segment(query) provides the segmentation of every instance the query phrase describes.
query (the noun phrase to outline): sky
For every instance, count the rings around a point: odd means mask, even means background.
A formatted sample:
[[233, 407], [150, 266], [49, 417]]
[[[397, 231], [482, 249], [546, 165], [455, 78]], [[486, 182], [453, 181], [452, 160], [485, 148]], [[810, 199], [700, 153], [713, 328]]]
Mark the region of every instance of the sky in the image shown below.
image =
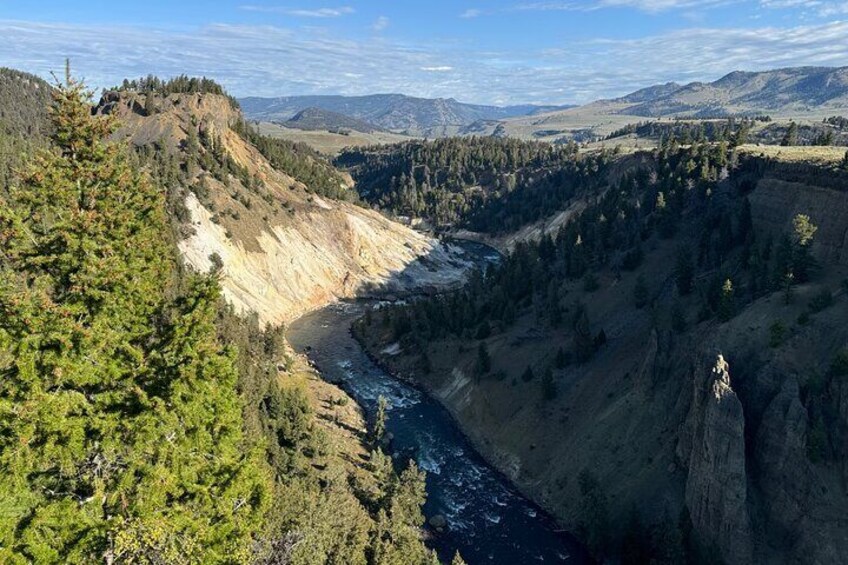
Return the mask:
[[654, 83], [714, 80], [733, 70], [762, 70], [797, 65], [848, 66], [848, 1], [814, 0], [499, 0], [340, 0], [336, 1], [278, 0], [205, 1], [189, 0], [100, 1], [0, 0], [0, 64], [49, 78], [51, 71], [63, 71], [65, 57], [70, 58], [73, 72], [97, 89], [119, 84], [122, 79], [154, 74], [163, 77], [185, 74], [213, 77], [235, 96], [281, 96], [305, 94], [366, 94], [394, 92], [423, 97], [441, 97], [482, 104], [569, 104], [619, 96]]

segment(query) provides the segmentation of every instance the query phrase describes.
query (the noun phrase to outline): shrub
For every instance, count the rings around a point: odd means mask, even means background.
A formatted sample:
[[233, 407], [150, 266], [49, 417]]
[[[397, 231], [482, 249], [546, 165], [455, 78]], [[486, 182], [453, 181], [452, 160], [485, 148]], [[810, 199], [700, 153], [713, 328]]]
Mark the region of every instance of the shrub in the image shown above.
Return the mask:
[[643, 276], [639, 275], [633, 290], [633, 296], [634, 304], [637, 309], [641, 309], [647, 305], [649, 298], [649, 292]]
[[836, 355], [831, 364], [830, 370], [830, 374], [835, 377], [844, 377], [848, 376], [848, 348], [844, 348]]
[[776, 320], [769, 328], [769, 346], [772, 348], [780, 347], [785, 341], [787, 336], [786, 335], [787, 331], [782, 322]]
[[829, 289], [824, 289], [812, 298], [808, 304], [808, 308], [811, 313], [817, 313], [829, 307], [833, 304], [833, 296]]

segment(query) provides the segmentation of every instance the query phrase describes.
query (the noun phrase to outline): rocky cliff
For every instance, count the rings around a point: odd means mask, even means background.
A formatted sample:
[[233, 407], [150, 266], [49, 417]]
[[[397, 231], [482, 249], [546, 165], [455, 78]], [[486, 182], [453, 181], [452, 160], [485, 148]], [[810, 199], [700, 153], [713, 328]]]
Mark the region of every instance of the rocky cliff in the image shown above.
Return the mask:
[[752, 562], [752, 533], [748, 510], [744, 431], [744, 417], [742, 405], [731, 385], [729, 367], [723, 356], [719, 354], [711, 370], [698, 365], [692, 380], [693, 386], [692, 403], [677, 453], [688, 469], [685, 490], [685, 499], [694, 530], [702, 548], [716, 548], [725, 562], [744, 564]]
[[[366, 294], [378, 287], [391, 292], [403, 292], [413, 288], [442, 287], [459, 282], [470, 265], [460, 250], [384, 218], [377, 212], [346, 202], [321, 197], [283, 171], [275, 168], [260, 152], [233, 129], [241, 115], [224, 96], [208, 94], [178, 94], [163, 96], [157, 94], [107, 93], [99, 107], [99, 112], [115, 114], [123, 126], [116, 135], [127, 138], [143, 151], [145, 147], [154, 148], [165, 165], [179, 167], [181, 173], [169, 181], [183, 225], [179, 248], [189, 266], [201, 271], [219, 267], [224, 296], [240, 310], [256, 313], [262, 322], [278, 323], [287, 321], [336, 299]], [[223, 173], [214, 160], [225, 162]], [[197, 155], [191, 155], [191, 145], [197, 145]]]

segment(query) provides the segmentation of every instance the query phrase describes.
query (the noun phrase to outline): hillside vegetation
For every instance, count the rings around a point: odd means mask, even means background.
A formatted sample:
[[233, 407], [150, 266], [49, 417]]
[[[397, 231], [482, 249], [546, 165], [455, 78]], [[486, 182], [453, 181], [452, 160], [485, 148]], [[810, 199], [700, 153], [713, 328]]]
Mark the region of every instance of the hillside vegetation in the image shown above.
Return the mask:
[[[116, 131], [115, 116], [133, 107], [133, 97], [93, 116], [84, 86], [72, 80], [53, 90], [52, 134], [21, 176], [0, 194], [0, 421], [0, 562], [83, 563], [99, 562], [186, 563], [435, 563], [435, 556], [421, 544], [423, 476], [412, 464], [396, 474], [387, 458], [367, 441], [362, 419], [340, 390], [319, 382], [285, 344], [280, 327], [260, 328], [257, 316], [240, 317], [219, 297], [225, 266], [214, 261], [212, 272], [185, 270], [174, 244], [183, 236], [179, 186], [197, 177], [185, 173], [186, 166], [225, 168], [224, 182], [234, 182], [241, 163], [226, 152], [207, 162], [202, 154], [193, 166], [169, 140], [177, 130], [131, 121]], [[128, 152], [124, 138], [139, 142], [156, 133], [157, 152], [138, 142], [136, 152]]]
[[[350, 178], [310, 150], [294, 144], [261, 136], [246, 125], [241, 114], [221, 95], [206, 93], [164, 95], [130, 92], [105, 92], [97, 106], [97, 113], [116, 116], [122, 124], [114, 137], [129, 140], [139, 161], [166, 190], [174, 230], [180, 235], [178, 246], [189, 266], [204, 272], [220, 262], [222, 294], [241, 312], [257, 312], [262, 323], [279, 324], [340, 297], [351, 297], [383, 288], [396, 293], [412, 287], [454, 285], [468, 267], [459, 250], [390, 221], [376, 212], [345, 201], [356, 200], [356, 193], [348, 189]], [[315, 183], [310, 187], [299, 179]]]
[[509, 232], [562, 208], [572, 198], [597, 187], [611, 158], [609, 153], [578, 157], [575, 145], [555, 145], [511, 139], [472, 137], [442, 139], [343, 151], [336, 160], [336, 164], [349, 170], [363, 199], [393, 214], [424, 218], [436, 226], [463, 227], [482, 232]]
[[27, 73], [0, 67], [0, 190], [4, 190], [13, 179], [15, 170], [21, 165], [24, 155], [33, 153], [50, 129], [47, 113], [50, 101], [50, 87], [45, 81]]

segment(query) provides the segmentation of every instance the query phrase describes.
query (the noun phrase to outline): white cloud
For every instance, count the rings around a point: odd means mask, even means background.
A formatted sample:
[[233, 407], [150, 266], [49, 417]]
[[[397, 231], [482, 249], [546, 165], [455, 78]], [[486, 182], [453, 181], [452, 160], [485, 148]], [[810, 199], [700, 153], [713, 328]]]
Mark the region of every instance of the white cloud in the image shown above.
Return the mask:
[[372, 31], [379, 32], [385, 30], [389, 26], [390, 22], [389, 18], [385, 16], [379, 16], [372, 25]]
[[760, 5], [766, 8], [775, 9], [800, 9], [803, 14], [813, 14], [822, 17], [829, 17], [848, 14], [848, 1], [814, 0], [760, 0]]
[[675, 9], [700, 9], [720, 6], [739, 2], [742, 0], [598, 0], [586, 1], [576, 0], [552, 1], [528, 2], [516, 5], [513, 9], [521, 11], [592, 11], [607, 8], [628, 7], [651, 13], [655, 13]]
[[479, 16], [483, 13], [480, 9], [468, 9], [460, 14], [460, 18], [470, 19], [475, 18]]
[[732, 70], [755, 70], [798, 65], [844, 65], [848, 60], [848, 22], [774, 27], [719, 29], [698, 27], [632, 39], [567, 40], [551, 50], [478, 51], [466, 46], [428, 42], [414, 43], [376, 34], [357, 40], [315, 28], [292, 30], [275, 26], [215, 25], [181, 31], [124, 26], [38, 23], [0, 20], [0, 64], [45, 76], [62, 69], [65, 57], [70, 57], [73, 69], [93, 87], [108, 87], [120, 83], [123, 78], [155, 74], [165, 77], [183, 74], [212, 76], [235, 95], [275, 96], [297, 94], [364, 94], [378, 92], [401, 92], [415, 96], [455, 98], [464, 101], [486, 103], [549, 103], [586, 102], [597, 98], [618, 96], [641, 87], [669, 81], [713, 80]]
[[239, 8], [248, 11], [284, 14], [299, 17], [322, 18], [328, 18], [339, 17], [343, 15], [354, 13], [355, 11], [352, 7], [346, 6], [331, 8], [330, 7], [303, 9], [274, 6], [244, 5]]

